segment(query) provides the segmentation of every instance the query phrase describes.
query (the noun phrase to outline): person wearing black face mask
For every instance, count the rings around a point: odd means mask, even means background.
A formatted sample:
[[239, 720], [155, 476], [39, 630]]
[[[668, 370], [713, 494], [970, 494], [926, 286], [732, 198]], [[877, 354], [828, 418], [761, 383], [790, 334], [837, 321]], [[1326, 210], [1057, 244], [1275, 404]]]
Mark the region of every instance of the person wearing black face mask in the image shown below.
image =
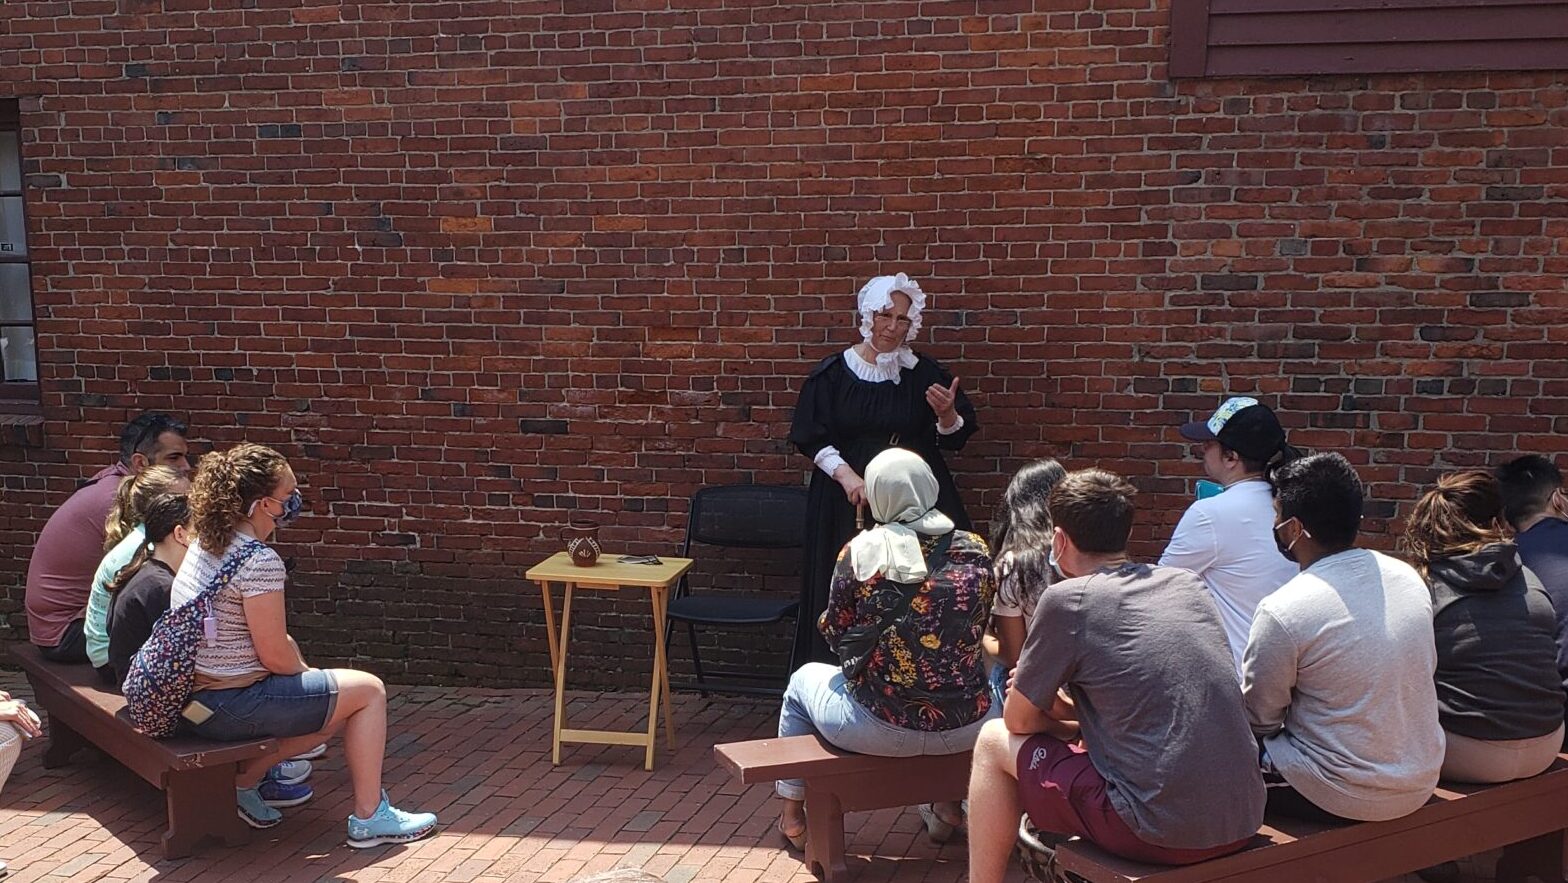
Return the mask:
[[1300, 566], [1300, 574], [1259, 602], [1243, 659], [1242, 688], [1249, 722], [1264, 746], [1261, 759], [1271, 811], [1317, 820], [1387, 820], [1410, 813], [1426, 802], [1437, 783], [1445, 752], [1433, 679], [1436, 667], [1431, 597], [1421, 576], [1404, 561], [1355, 546], [1364, 503], [1362, 484], [1350, 464], [1339, 454], [1317, 454], [1282, 465], [1274, 474], [1275, 542], [1281, 552]]

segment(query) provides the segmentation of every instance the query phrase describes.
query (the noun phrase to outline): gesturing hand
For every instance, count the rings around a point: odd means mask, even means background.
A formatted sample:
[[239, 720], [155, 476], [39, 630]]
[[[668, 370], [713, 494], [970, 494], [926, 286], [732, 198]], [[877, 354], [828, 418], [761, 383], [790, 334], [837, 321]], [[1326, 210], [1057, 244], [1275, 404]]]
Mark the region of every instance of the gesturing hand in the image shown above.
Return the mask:
[[956, 422], [957, 418], [955, 408], [959, 379], [955, 377], [950, 385], [945, 387], [938, 383], [931, 384], [926, 391], [926, 400], [939, 419], [939, 423], [943, 426], [950, 426]]

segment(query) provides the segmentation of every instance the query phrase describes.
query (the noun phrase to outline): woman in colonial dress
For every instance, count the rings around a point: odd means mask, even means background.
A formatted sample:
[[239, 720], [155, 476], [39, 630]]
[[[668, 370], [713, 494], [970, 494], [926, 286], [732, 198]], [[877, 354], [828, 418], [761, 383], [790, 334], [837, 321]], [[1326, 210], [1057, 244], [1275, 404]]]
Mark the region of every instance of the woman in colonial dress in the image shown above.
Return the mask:
[[935, 360], [910, 349], [920, 330], [927, 297], [918, 284], [901, 273], [872, 278], [857, 294], [861, 342], [821, 361], [808, 375], [798, 399], [789, 439], [814, 464], [808, 499], [803, 582], [794, 657], [796, 667], [812, 661], [837, 662], [818, 629], [818, 618], [826, 608], [835, 558], [856, 530], [856, 510], [866, 502], [863, 475], [868, 463], [880, 452], [897, 446], [914, 452], [929, 466], [940, 487], [935, 507], [950, 517], [959, 529], [969, 531], [971, 524], [941, 451], [959, 451], [978, 428], [974, 407], [951, 374]]

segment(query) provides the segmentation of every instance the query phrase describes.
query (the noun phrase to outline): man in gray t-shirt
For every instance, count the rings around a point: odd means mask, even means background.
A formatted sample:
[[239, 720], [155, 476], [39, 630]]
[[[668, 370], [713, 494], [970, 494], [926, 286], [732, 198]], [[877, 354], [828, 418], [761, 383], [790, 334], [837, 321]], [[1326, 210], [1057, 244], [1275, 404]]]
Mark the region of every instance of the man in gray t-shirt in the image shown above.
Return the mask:
[[[1186, 570], [1131, 563], [1124, 552], [1133, 517], [1133, 488], [1122, 478], [1097, 469], [1071, 473], [1052, 491], [1048, 505], [1054, 525], [1053, 554], [1068, 578], [1041, 595], [1000, 721], [987, 725], [976, 744], [970, 791], [970, 871], [974, 883], [1001, 881], [1013, 839], [1012, 824], [1021, 810], [1043, 831], [1082, 837], [1113, 853], [1148, 863], [1187, 864], [1236, 851], [1246, 845], [1263, 820], [1264, 788], [1228, 644], [1213, 601], [1203, 581]], [[1080, 729], [1086, 748], [1068, 742]]]

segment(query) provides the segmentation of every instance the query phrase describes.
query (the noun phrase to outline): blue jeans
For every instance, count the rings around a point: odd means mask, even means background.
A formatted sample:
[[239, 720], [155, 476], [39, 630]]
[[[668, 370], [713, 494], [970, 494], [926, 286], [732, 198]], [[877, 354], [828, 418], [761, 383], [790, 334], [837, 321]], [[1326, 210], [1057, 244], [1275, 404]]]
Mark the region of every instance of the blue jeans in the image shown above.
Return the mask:
[[199, 691], [192, 694], [192, 701], [200, 704], [213, 713], [202, 723], [190, 727], [200, 737], [221, 741], [245, 741], [269, 737], [284, 738], [320, 732], [331, 718], [337, 699], [337, 684], [329, 670], [311, 669], [298, 675], [289, 676], [273, 674], [250, 686], [237, 689]]
[[1006, 683], [1009, 671], [1005, 664], [999, 660], [988, 671], [988, 681], [992, 691], [993, 701], [996, 708], [1001, 708], [1005, 702], [1006, 694]]
[[[817, 734], [838, 748], [856, 753], [889, 757], [954, 754], [972, 749], [983, 725], [990, 718], [1000, 716], [1000, 706], [994, 702], [986, 717], [955, 730], [925, 732], [905, 729], [884, 721], [855, 701], [839, 668], [825, 663], [808, 663], [794, 673], [784, 696], [778, 731], [780, 737]], [[777, 795], [792, 800], [804, 799], [804, 780], [779, 780], [776, 784]]]

